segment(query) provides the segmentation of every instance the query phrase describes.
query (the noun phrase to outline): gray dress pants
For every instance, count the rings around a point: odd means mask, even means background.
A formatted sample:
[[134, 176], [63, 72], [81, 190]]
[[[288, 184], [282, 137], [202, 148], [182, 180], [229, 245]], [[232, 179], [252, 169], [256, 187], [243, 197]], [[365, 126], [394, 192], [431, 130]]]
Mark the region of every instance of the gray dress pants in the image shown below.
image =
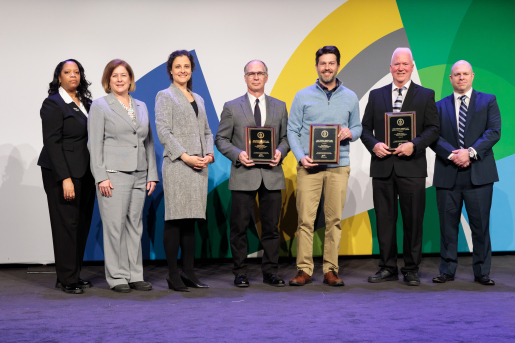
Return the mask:
[[112, 288], [117, 285], [140, 281], [143, 281], [143, 270], [141, 240], [143, 229], [142, 217], [146, 194], [147, 171], [136, 171], [132, 172], [123, 172], [109, 173], [109, 178], [113, 186], [111, 197], [106, 197], [100, 194], [97, 185], [97, 193], [98, 203], [103, 225], [105, 272], [108, 284]]

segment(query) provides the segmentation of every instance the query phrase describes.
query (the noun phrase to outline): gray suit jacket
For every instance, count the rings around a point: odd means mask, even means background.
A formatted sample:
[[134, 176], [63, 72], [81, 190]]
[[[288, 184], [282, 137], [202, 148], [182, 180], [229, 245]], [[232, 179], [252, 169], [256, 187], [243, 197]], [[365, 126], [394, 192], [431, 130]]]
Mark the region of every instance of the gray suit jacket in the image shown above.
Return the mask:
[[131, 97], [136, 117], [136, 125], [113, 94], [109, 92], [107, 96], [94, 100], [91, 107], [88, 119], [88, 147], [91, 157], [91, 170], [97, 184], [110, 178], [106, 170], [112, 170], [130, 172], [147, 170], [147, 181], [159, 182], [157, 171], [153, 138], [146, 104]]
[[281, 153], [281, 163], [273, 168], [267, 165], [248, 167], [243, 166], [238, 159], [240, 152], [246, 150], [245, 133], [245, 126], [256, 126], [255, 120], [247, 94], [229, 102], [225, 103], [215, 141], [216, 146], [223, 155], [232, 161], [231, 171], [228, 188], [231, 190], [246, 191], [257, 190], [263, 180], [265, 187], [269, 190], [285, 189], [285, 180], [283, 171], [281, 165], [289, 150], [289, 146], [287, 136], [287, 125], [288, 115], [285, 103], [269, 96], [265, 96], [266, 100], [267, 112], [265, 124], [266, 127], [275, 127], [276, 142], [278, 142], [276, 147]]

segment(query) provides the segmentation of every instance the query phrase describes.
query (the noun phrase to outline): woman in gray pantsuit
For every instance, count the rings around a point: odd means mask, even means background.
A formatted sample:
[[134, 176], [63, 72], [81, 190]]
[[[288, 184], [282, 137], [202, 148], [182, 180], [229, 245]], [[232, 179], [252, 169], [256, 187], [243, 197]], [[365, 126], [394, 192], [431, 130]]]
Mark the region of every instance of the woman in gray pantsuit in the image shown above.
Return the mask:
[[142, 221], [146, 192], [150, 195], [153, 191], [158, 180], [153, 139], [146, 104], [131, 97], [128, 93], [135, 90], [135, 78], [131, 67], [123, 60], [115, 59], [108, 63], [103, 73], [102, 84], [107, 96], [95, 100], [91, 107], [88, 123], [89, 147], [91, 159], [91, 168], [97, 187], [97, 197], [103, 225], [104, 249], [106, 278], [111, 289], [117, 292], [127, 293], [132, 289], [146, 291], [152, 289], [152, 284], [143, 281], [143, 272], [141, 242], [143, 227]]
[[[155, 112], [157, 133], [160, 141], [164, 147], [162, 172], [165, 200], [165, 224], [163, 238], [164, 248], [169, 268], [169, 276], [167, 280], [170, 289], [178, 291], [188, 291], [187, 287], [204, 288], [209, 287], [200, 282], [194, 272], [195, 236], [195, 222], [199, 219], [205, 219], [208, 182], [208, 164], [214, 163], [213, 148], [213, 136], [209, 127], [202, 97], [192, 92], [192, 85], [191, 74], [195, 67], [193, 56], [187, 50], [177, 50], [170, 55], [167, 64], [167, 70], [173, 83], [168, 88], [157, 93]], [[182, 274], [178, 273], [177, 260], [180, 245], [182, 260]]]

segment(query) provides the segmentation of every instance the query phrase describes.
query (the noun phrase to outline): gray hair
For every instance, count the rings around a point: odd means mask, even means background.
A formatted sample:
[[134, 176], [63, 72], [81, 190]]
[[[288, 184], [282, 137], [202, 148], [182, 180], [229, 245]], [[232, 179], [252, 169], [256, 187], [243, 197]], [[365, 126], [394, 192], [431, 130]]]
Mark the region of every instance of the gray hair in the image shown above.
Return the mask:
[[400, 52], [404, 52], [409, 53], [412, 64], [414, 61], [412, 53], [410, 49], [406, 47], [399, 47], [393, 52], [391, 60], [392, 63], [394, 57], [396, 53]]
[[248, 73], [247, 72], [247, 67], [250, 63], [254, 62], [258, 62], [262, 63], [265, 68], [265, 73], [268, 74], [268, 68], [264, 62], [260, 60], [254, 59], [256, 60], [252, 60], [247, 63], [244, 68], [244, 74]]
[[462, 60], [460, 60], [453, 64], [453, 66], [451, 68], [451, 74], [452, 74], [454, 67], [458, 65], [464, 64], [469, 66], [471, 70], [472, 74], [473, 73], [473, 69], [471, 65], [468, 61]]

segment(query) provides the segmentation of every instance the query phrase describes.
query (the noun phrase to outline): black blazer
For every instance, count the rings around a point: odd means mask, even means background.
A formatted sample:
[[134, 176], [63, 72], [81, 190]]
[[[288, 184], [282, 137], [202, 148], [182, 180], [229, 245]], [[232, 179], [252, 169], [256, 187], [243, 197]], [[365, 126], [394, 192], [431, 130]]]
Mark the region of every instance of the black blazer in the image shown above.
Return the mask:
[[[88, 135], [87, 132], [87, 118], [75, 103], [66, 104], [59, 94], [54, 94], [44, 100], [40, 113], [42, 121], [43, 141], [44, 145], [40, 154], [37, 165], [52, 170], [57, 182], [69, 177], [80, 178], [84, 175], [89, 167], [90, 156], [87, 146]], [[88, 106], [85, 110], [89, 111]]]
[[383, 158], [378, 158], [373, 151], [374, 146], [380, 142], [385, 142], [385, 112], [393, 112], [392, 95], [392, 84], [371, 91], [362, 121], [363, 130], [361, 139], [365, 146], [372, 153], [370, 173], [370, 177], [389, 177], [394, 167], [397, 175], [401, 177], [427, 177], [427, 165], [425, 149], [439, 137], [439, 119], [435, 101], [435, 92], [416, 84], [412, 81], [403, 101], [401, 111], [416, 111], [416, 136], [413, 140], [415, 147], [414, 153], [408, 157], [399, 157], [395, 155], [389, 155]]
[[[471, 180], [473, 185], [482, 185], [499, 181], [494, 155], [492, 148], [500, 139], [501, 131], [501, 120], [499, 108], [494, 95], [477, 92], [473, 89], [468, 108], [464, 132], [464, 142], [465, 148], [472, 147], [477, 151], [478, 160], [471, 159]], [[454, 186], [459, 168], [447, 158], [453, 150], [459, 149], [455, 104], [453, 93], [440, 101], [436, 104], [440, 116], [441, 126], [440, 138], [430, 147], [436, 152], [435, 170], [433, 183], [434, 187], [450, 188]]]

